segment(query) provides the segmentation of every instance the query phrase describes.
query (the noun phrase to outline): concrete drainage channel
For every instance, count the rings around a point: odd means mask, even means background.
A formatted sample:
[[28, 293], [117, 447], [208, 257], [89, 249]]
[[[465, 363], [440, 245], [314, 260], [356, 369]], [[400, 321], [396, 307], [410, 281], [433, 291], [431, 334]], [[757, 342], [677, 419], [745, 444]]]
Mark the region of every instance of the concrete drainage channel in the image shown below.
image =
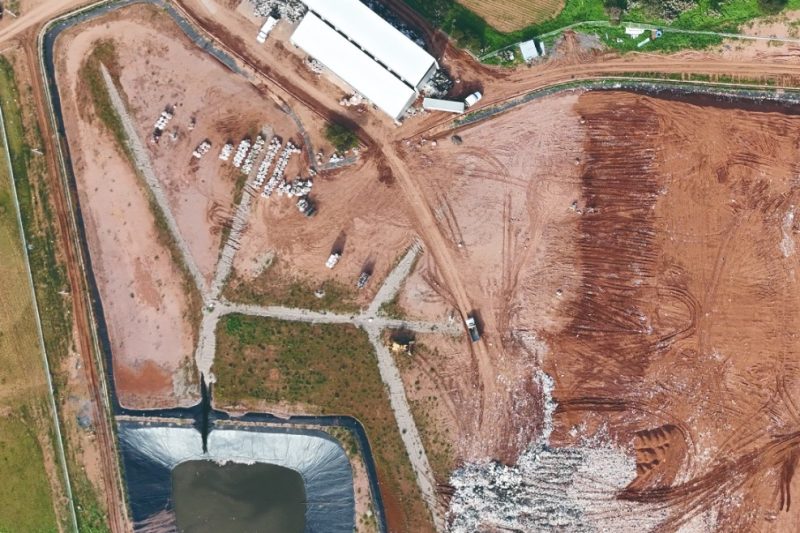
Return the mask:
[[203, 382], [203, 401], [194, 407], [147, 410], [129, 410], [119, 403], [115, 386], [111, 348], [100, 296], [94, 275], [68, 146], [54, 66], [54, 45], [58, 36], [67, 29], [124, 7], [136, 4], [151, 4], [165, 10], [192, 40], [235, 73], [241, 74], [233, 59], [215, 48], [204, 38], [168, 3], [162, 0], [118, 0], [92, 5], [50, 22], [39, 35], [39, 53], [62, 169], [68, 189], [87, 282], [98, 347], [106, 370], [105, 383], [109, 408], [116, 422], [121, 462], [125, 468], [125, 480], [135, 529], [176, 525], [170, 472], [179, 464], [196, 459], [249, 464], [261, 462], [283, 465], [303, 475], [306, 496], [305, 531], [353, 531], [355, 524], [354, 492], [351, 466], [343, 447], [326, 433], [312, 427], [341, 427], [350, 430], [354, 436], [364, 463], [372, 497], [377, 526], [382, 533], [388, 530], [374, 460], [364, 426], [356, 419], [348, 416], [297, 416], [284, 419], [265, 413], [249, 413], [236, 417], [211, 408], [211, 400]]

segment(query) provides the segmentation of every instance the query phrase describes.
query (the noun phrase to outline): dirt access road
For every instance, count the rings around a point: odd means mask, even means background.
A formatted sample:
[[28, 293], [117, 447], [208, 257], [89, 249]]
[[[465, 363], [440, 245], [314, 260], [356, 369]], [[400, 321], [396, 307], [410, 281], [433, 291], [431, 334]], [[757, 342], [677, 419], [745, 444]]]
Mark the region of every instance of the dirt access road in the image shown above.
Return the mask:
[[[405, 139], [423, 134], [429, 135], [434, 127], [443, 135], [451, 123], [449, 118], [443, 120], [434, 116], [420, 120], [412, 120], [400, 130], [381, 118], [358, 116], [357, 111], [339, 107], [334, 98], [303, 80], [305, 73], [297, 69], [297, 62], [288, 53], [269, 62], [250, 42], [249, 29], [235, 13], [220, 4], [212, 18], [206, 3], [198, 0], [183, 0], [175, 3], [197, 26], [207, 31], [217, 45], [238, 59], [256, 75], [257, 80], [276, 92], [279, 97], [293, 104], [299, 104], [328, 119], [341, 119], [352, 124], [368, 148], [371, 156], [377, 158], [385, 171], [397, 180], [411, 207], [416, 229], [436, 262], [443, 287], [463, 316], [481, 305], [473, 300], [453, 258], [457, 250], [444, 236], [433, 215], [432, 200], [424, 194], [418, 177], [408, 172], [402, 155], [398, 149]], [[439, 34], [426, 29], [426, 34], [433, 43], [432, 49], [442, 49], [443, 62], [457, 72], [460, 78], [466, 81], [480, 80], [487, 95], [482, 105], [495, 104], [536, 89], [580, 79], [588, 79], [629, 72], [649, 72], [726, 74], [754, 78], [768, 76], [788, 80], [800, 79], [800, 66], [787, 63], [785, 57], [776, 56], [774, 62], [759, 60], [727, 59], [711, 53], [686, 53], [673, 56], [643, 55], [588, 54], [578, 51], [566, 57], [529, 69], [525, 68], [509, 72], [478, 65], [463, 52], [453, 49]], [[472, 346], [478, 391], [482, 403], [493, 396], [495, 385], [495, 358], [484, 342]], [[494, 431], [481, 422], [487, 417], [480, 416], [476, 420], [479, 433]]]
[[[363, 118], [357, 111], [338, 106], [337, 99], [319, 89], [319, 83], [288, 53], [271, 57], [251, 44], [250, 27], [236, 14], [220, 5], [212, 18], [206, 3], [199, 0], [180, 0], [175, 3], [191, 21], [209, 34], [218, 45], [251, 69], [259, 82], [274, 90], [282, 99], [307, 107], [320, 116], [351, 124], [367, 147], [370, 155], [378, 160], [386, 172], [396, 179], [408, 200], [415, 227], [430, 254], [434, 257], [442, 288], [463, 316], [481, 306], [471, 296], [453, 258], [457, 251], [444, 235], [433, 214], [434, 200], [425, 195], [420, 180], [425, 178], [409, 173], [400, 148], [406, 139], [437, 134], [444, 137], [453, 123], [449, 117], [443, 119], [434, 115], [421, 119], [412, 119], [400, 129], [377, 117]], [[667, 56], [651, 54], [632, 54], [625, 56], [606, 53], [588, 53], [577, 50], [565, 57], [534, 67], [510, 71], [491, 68], [478, 64], [462, 51], [455, 50], [440, 33], [427, 28], [422, 21], [407, 9], [398, 9], [398, 13], [409, 18], [415, 26], [421, 27], [434, 52], [441, 50], [442, 62], [463, 80], [464, 85], [479, 83], [487, 95], [480, 107], [500, 103], [531, 91], [580, 79], [593, 79], [620, 73], [659, 72], [682, 74], [728, 75], [750, 79], [769, 77], [788, 83], [800, 80], [800, 65], [789, 63], [784, 51], [775, 53], [774, 59], [725, 58], [713, 53], [690, 52]], [[476, 418], [477, 434], [488, 437], [493, 431], [494, 424], [483, 424], [487, 413], [485, 398], [493, 398], [495, 389], [495, 360], [485, 342], [471, 345], [483, 416]]]
[[[409, 174], [394, 144], [404, 138], [428, 131], [431, 127], [449, 125], [450, 120], [442, 121], [437, 118], [422, 120], [401, 129], [387, 127], [385, 121], [373, 120], [366, 122], [352, 112], [343, 110], [330, 99], [321, 103], [310, 96], [308, 88], [299, 86], [294, 62], [278, 61], [268, 67], [244, 49], [243, 40], [247, 28], [236, 28], [234, 20], [227, 9], [218, 10], [216, 21], [206, 20], [207, 10], [199, 1], [187, 0], [180, 3], [200, 27], [212, 31], [218, 43], [260, 73], [262, 81], [315, 112], [330, 118], [342, 116], [355, 124], [359, 134], [377, 159], [383, 151], [388, 170], [399, 180], [403, 193], [415, 200], [411, 202], [416, 226], [427, 248], [434, 257], [445, 286], [463, 315], [473, 309], [473, 303], [452, 258], [453, 251], [432, 217], [431, 201], [422, 193], [417, 180], [423, 178]], [[770, 76], [800, 77], [800, 66], [777, 61], [732, 61], [706, 54], [686, 54], [674, 57], [635, 55], [623, 58], [608, 55], [557, 62], [540, 67], [509, 72], [486, 68], [470, 61], [464, 54], [444, 44], [443, 54], [445, 65], [449, 60], [463, 79], [483, 82], [487, 96], [485, 105], [499, 102], [534, 89], [578, 79], [592, 78], [619, 72], [651, 72], [729, 74], [751, 77]], [[53, 155], [49, 155], [54, 178], [56, 210], [62, 230], [62, 239], [74, 294], [82, 294], [84, 284], [77, 249], [71, 237], [71, 223], [65, 197], [55, 173], [57, 166]], [[83, 3], [66, 1], [47, 2], [0, 32], [0, 43], [6, 44], [11, 40], [27, 35], [28, 46], [32, 47], [34, 29], [60, 12]], [[481, 343], [475, 355], [485, 389], [492, 389], [493, 364], [487, 347]], [[91, 353], [91, 338], [85, 303], [76, 299], [75, 317], [85, 322], [79, 323], [82, 353]], [[38, 82], [34, 90], [38, 94], [42, 124], [47, 124], [42, 88]], [[30, 68], [39, 70], [35, 50], [27, 55]], [[95, 379], [98, 397], [102, 398], [102, 383]], [[123, 505], [108, 505], [111, 510], [122, 509]], [[434, 34], [439, 45], [443, 40], [441, 34]], [[120, 523], [113, 519], [115, 531], [120, 529]], [[113, 486], [107, 493], [110, 499], [115, 492]], [[55, 154], [54, 146], [50, 146], [46, 153]], [[108, 442], [108, 449], [113, 451], [113, 444]], [[109, 463], [112, 472], [117, 468]]]

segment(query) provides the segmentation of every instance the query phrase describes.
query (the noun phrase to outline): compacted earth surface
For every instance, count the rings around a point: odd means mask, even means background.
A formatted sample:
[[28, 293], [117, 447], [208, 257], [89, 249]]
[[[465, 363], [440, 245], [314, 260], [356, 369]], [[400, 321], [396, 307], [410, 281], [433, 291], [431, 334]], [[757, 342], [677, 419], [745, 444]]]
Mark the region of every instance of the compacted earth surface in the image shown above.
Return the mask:
[[[419, 338], [421, 350], [401, 365], [412, 402], [424, 407], [423, 432], [436, 419], [436, 433], [427, 432], [438, 466], [451, 463], [482, 464], [489, 458], [506, 460], [535, 481], [537, 468], [553, 468], [537, 450], [543, 435], [551, 446], [569, 451], [609, 445], [627, 458], [616, 465], [596, 464], [595, 471], [615, 471], [591, 505], [565, 488], [565, 501], [576, 496], [583, 516], [596, 519], [621, 500], [639, 517], [630, 527], [681, 526], [787, 530], [796, 519], [791, 500], [798, 449], [798, 366], [796, 301], [798, 168], [796, 131], [800, 121], [793, 110], [696, 98], [648, 96], [624, 92], [586, 92], [546, 98], [458, 132], [457, 144], [446, 138], [409, 148], [421, 172], [437, 167], [427, 194], [439, 201], [435, 212], [470, 289], [496, 375], [496, 440], [476, 434], [469, 420], [477, 410], [473, 367], [463, 344], [437, 334]], [[404, 314], [431, 319], [446, 316], [453, 307], [438, 280], [436, 265], [424, 257], [406, 282], [396, 305]], [[476, 479], [464, 468], [450, 480], [457, 487], [454, 506], [468, 501]], [[485, 524], [506, 523], [486, 511]], [[518, 527], [533, 524], [518, 516], [510, 522]], [[485, 477], [508, 475], [486, 467]], [[560, 456], [555, 463], [566, 469], [568, 460]], [[452, 451], [436, 442], [451, 441]]]

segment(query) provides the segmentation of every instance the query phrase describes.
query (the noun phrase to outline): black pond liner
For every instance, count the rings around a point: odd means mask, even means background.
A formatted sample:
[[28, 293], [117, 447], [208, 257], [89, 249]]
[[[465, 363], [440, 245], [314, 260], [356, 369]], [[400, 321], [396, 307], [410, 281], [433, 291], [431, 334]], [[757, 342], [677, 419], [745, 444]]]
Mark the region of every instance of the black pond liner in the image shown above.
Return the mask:
[[[264, 431], [275, 431], [274, 425], [283, 426], [284, 431], [297, 431], [298, 426], [313, 425], [327, 427], [343, 427], [349, 429], [355, 437], [363, 458], [373, 500], [376, 522], [381, 532], [387, 532], [383, 501], [378, 481], [376, 466], [365, 429], [356, 418], [348, 416], [299, 416], [280, 418], [268, 413], [249, 413], [234, 418], [225, 412], [211, 408], [210, 394], [204, 392], [202, 401], [193, 407], [146, 410], [128, 409], [119, 403], [113, 372], [113, 358], [102, 303], [94, 273], [67, 139], [58, 87], [55, 76], [54, 47], [58, 36], [65, 30], [121, 8], [136, 4], [151, 4], [163, 9], [195, 43], [235, 73], [241, 74], [233, 59], [215, 47], [203, 37], [165, 0], [113, 0], [48, 24], [42, 36], [40, 55], [44, 69], [45, 81], [59, 148], [63, 159], [66, 183], [70, 197], [90, 299], [90, 303], [105, 369], [105, 380], [113, 415], [141, 418], [143, 425], [147, 420], [162, 419], [193, 420], [201, 440], [198, 446], [198, 454], [203, 450], [202, 442], [206, 441], [215, 421], [227, 421], [228, 425], [235, 425], [236, 421], [270, 424]], [[133, 464], [121, 457], [126, 481], [131, 474], [135, 477], [153, 466], [144, 461], [137, 463], [137, 467], [129, 474], [127, 467]], [[120, 422], [118, 432], [122, 430], [124, 422]], [[242, 430], [255, 431], [250, 426]], [[149, 473], [158, 476], [156, 470]], [[132, 506], [134, 497], [129, 497]]]
[[209, 453], [201, 452], [201, 435], [192, 427], [161, 422], [121, 421], [118, 428], [120, 450], [124, 467], [132, 517], [135, 530], [175, 529], [174, 502], [172, 492], [172, 470], [178, 465], [188, 461], [207, 460], [219, 463], [232, 462], [243, 464], [258, 463], [276, 464], [297, 471], [303, 479], [306, 498], [305, 531], [311, 533], [352, 532], [355, 526], [353, 477], [350, 463], [346, 453], [338, 442], [324, 431], [294, 428], [243, 427], [215, 430], [210, 437]]

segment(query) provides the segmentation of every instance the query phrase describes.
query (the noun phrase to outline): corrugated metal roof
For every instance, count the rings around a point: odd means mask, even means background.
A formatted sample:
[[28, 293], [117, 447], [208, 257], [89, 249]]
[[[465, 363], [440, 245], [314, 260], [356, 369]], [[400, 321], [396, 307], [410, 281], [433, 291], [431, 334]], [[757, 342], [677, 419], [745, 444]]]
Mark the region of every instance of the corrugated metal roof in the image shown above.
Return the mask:
[[393, 118], [399, 118], [416, 96], [415, 91], [405, 84], [314, 14], [309, 11], [291, 36], [292, 42], [323, 64], [349, 85]]
[[535, 41], [532, 39], [527, 41], [519, 43], [519, 47], [524, 60], [527, 61], [539, 57], [539, 53], [536, 46]]
[[465, 103], [462, 101], [457, 101], [440, 99], [430, 98], [424, 98], [423, 103], [423, 109], [452, 112], [455, 113], [463, 113], [465, 110]]
[[358, 0], [302, 0], [308, 7], [343, 33], [352, 41], [413, 86], [417, 87], [435, 63], [433, 57], [368, 7]]

